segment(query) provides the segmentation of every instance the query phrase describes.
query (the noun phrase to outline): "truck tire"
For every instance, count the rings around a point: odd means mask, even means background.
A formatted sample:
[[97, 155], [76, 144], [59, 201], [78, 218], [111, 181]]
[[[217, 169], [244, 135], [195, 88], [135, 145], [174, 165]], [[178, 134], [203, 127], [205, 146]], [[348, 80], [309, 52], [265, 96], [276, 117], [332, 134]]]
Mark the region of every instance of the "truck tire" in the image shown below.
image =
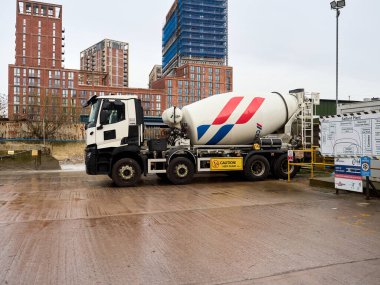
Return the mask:
[[178, 157], [170, 161], [167, 171], [167, 177], [169, 181], [176, 185], [180, 185], [187, 184], [191, 182], [194, 175], [194, 165], [188, 158], [182, 157]]
[[139, 164], [133, 159], [127, 158], [126, 158], [118, 160], [113, 166], [112, 171], [112, 179], [117, 186], [122, 187], [129, 187], [134, 186], [140, 181], [141, 177], [141, 168]]
[[264, 180], [268, 177], [270, 170], [270, 165], [268, 161], [264, 156], [260, 155], [253, 155], [253, 156], [249, 158], [244, 166], [244, 175], [247, 180], [252, 181]]
[[[281, 179], [288, 179], [288, 160], [287, 154], [283, 154], [276, 159], [273, 165], [273, 173], [276, 178]], [[300, 167], [292, 165], [290, 169], [290, 178], [294, 178], [299, 170], [299, 168]]]

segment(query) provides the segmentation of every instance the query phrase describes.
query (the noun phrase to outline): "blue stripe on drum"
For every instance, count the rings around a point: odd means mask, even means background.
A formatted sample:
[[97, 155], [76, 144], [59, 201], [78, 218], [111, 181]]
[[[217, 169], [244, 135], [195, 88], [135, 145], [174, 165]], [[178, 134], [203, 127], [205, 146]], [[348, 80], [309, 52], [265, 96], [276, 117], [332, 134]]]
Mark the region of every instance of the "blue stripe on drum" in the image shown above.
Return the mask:
[[213, 137], [207, 144], [208, 145], [215, 145], [219, 143], [222, 139], [224, 139], [227, 134], [231, 131], [234, 126], [233, 124], [229, 125], [225, 125], [218, 130], [218, 131]]

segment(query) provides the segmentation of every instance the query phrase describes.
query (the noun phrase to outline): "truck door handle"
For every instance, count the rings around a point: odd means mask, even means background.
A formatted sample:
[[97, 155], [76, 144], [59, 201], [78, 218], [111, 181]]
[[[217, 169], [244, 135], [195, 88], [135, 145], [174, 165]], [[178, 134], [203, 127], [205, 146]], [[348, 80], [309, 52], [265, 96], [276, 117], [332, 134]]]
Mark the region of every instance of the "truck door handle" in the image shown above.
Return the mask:
[[102, 130], [103, 128], [103, 126], [101, 124], [98, 128], [97, 126], [97, 130]]
[[90, 135], [93, 135], [94, 134], [93, 130], [91, 133], [90, 131]]

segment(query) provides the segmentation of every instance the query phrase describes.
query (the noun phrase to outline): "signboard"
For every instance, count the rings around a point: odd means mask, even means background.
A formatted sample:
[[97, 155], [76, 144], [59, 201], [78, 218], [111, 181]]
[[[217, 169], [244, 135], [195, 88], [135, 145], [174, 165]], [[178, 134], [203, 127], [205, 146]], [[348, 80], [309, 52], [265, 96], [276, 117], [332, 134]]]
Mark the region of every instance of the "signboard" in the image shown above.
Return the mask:
[[369, 114], [359, 114], [328, 118], [324, 118], [320, 119], [321, 129], [321, 154], [324, 156], [380, 156], [380, 113], [373, 113]]
[[34, 156], [38, 156], [38, 150], [32, 150], [32, 154], [33, 158]]
[[335, 158], [335, 188], [338, 189], [357, 192], [363, 192], [363, 187], [361, 173], [361, 160], [358, 158]]
[[294, 160], [294, 151], [292, 150], [288, 150], [288, 160], [289, 162], [293, 162]]
[[8, 155], [14, 155], [16, 153], [12, 150], [8, 150]]
[[243, 170], [243, 157], [230, 157], [226, 158], [214, 158], [210, 159], [210, 170], [213, 171], [239, 171]]
[[371, 158], [369, 157], [362, 157], [361, 160], [361, 176], [366, 177], [370, 177], [371, 175]]

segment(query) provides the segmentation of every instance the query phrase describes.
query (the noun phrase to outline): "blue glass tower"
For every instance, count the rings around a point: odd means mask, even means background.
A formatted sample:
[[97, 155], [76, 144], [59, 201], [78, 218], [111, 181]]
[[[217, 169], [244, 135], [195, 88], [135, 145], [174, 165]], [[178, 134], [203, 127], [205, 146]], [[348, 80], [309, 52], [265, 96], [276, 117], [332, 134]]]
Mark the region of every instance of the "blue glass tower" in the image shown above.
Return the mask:
[[211, 64], [228, 65], [228, 0], [176, 0], [169, 12], [166, 18], [166, 22], [163, 28], [162, 45], [163, 58], [162, 59], [163, 73], [168, 74], [175, 68], [188, 61], [201, 61]]

